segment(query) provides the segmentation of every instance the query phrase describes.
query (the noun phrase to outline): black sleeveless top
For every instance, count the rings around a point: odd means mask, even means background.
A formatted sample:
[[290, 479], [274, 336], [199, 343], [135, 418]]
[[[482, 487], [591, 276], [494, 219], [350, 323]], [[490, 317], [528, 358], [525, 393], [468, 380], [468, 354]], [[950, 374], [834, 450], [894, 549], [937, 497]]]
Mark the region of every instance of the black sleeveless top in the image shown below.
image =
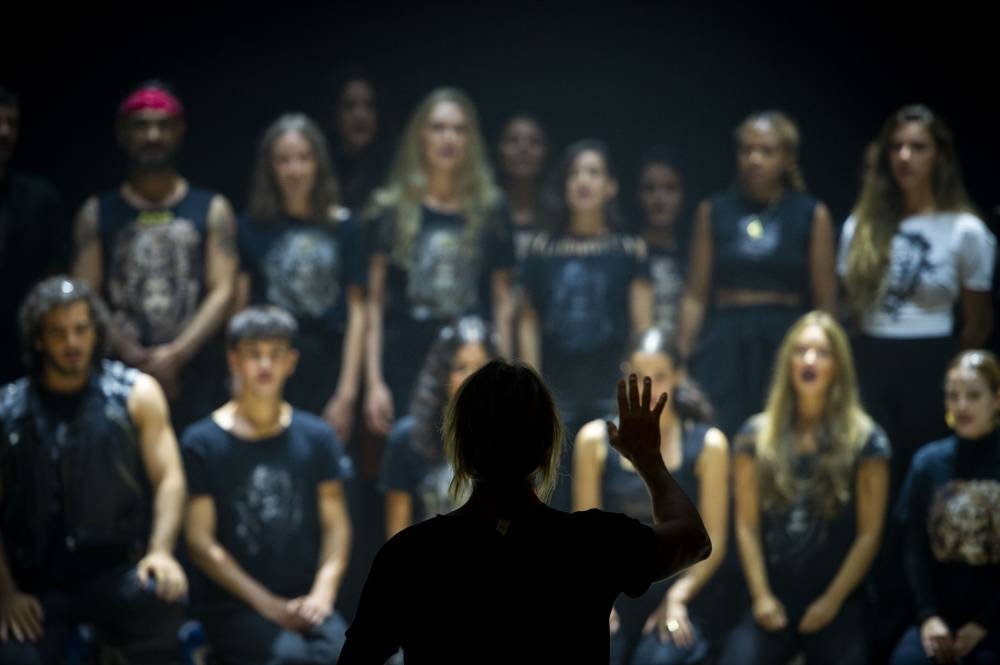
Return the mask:
[[[653, 522], [652, 510], [648, 491], [638, 472], [622, 467], [622, 456], [608, 443], [602, 476], [602, 509], [610, 512], [623, 513], [649, 525]], [[704, 446], [704, 439], [711, 426], [686, 420], [682, 425], [681, 439], [682, 453], [682, 463], [678, 469], [670, 471], [671, 475], [691, 501], [697, 504], [699, 484], [695, 471], [698, 459]]]
[[184, 197], [169, 207], [140, 209], [128, 202], [117, 189], [98, 195], [98, 223], [103, 262], [102, 294], [111, 309], [113, 317], [122, 330], [145, 346], [165, 343], [174, 340], [186, 326], [197, 310], [204, 293], [204, 260], [209, 208], [216, 193], [191, 187]]
[[788, 189], [778, 201], [765, 205], [750, 201], [739, 190], [729, 190], [711, 198], [711, 228], [714, 252], [712, 282], [714, 288], [749, 289], [780, 292], [801, 291], [806, 295], [810, 282], [808, 257], [813, 220], [818, 201], [809, 195]]

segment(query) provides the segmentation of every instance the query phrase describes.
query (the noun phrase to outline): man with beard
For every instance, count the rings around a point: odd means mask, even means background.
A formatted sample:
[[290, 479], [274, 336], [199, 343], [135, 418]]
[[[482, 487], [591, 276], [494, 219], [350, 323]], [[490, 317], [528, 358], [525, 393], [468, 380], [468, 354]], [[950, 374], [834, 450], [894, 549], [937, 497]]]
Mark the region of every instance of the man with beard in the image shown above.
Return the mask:
[[284, 387], [299, 358], [293, 343], [298, 327], [292, 315], [272, 305], [248, 307], [231, 319], [226, 336], [228, 365], [236, 388], [234, 398], [186, 430], [183, 436], [183, 457], [191, 489], [184, 531], [192, 560], [209, 579], [203, 597], [196, 597], [196, 614], [202, 619], [213, 654], [220, 662], [243, 665], [334, 665], [343, 646], [346, 624], [333, 607], [347, 563], [351, 532], [342, 483], [351, 475], [351, 464], [330, 427], [321, 419], [284, 401]]
[[106, 309], [85, 282], [58, 275], [42, 281], [28, 294], [20, 313], [23, 352], [29, 375], [0, 390], [0, 663], [51, 664], [63, 662], [69, 640], [80, 622], [94, 625], [102, 662], [154, 665], [180, 662], [178, 635], [188, 580], [172, 553], [183, 514], [185, 491], [183, 470], [164, 395], [153, 377], [102, 357], [108, 330]]
[[[117, 123], [117, 139], [129, 158], [129, 174], [121, 188], [95, 195], [85, 203], [75, 222], [75, 275], [84, 278], [107, 299], [112, 312], [111, 347], [124, 362], [156, 377], [170, 399], [175, 426], [179, 428], [207, 412], [204, 407], [223, 399], [221, 372], [214, 372], [220, 349], [211, 344], [232, 299], [237, 264], [234, 217], [229, 203], [220, 194], [193, 187], [176, 171], [175, 158], [185, 132], [184, 107], [165, 84], [153, 81], [140, 86], [120, 104]], [[168, 301], [148, 297], [146, 282], [151, 274], [173, 285]]]
[[[69, 243], [64, 241], [68, 236], [57, 193], [48, 182], [13, 170], [11, 160], [19, 138], [20, 102], [16, 94], [0, 85], [0, 285], [0, 312], [13, 313], [30, 288], [47, 274], [65, 270], [68, 259]], [[5, 316], [0, 319], [0, 349], [17, 348], [18, 334], [15, 316]], [[2, 353], [0, 357], [0, 385], [19, 377], [22, 369], [16, 353]]]

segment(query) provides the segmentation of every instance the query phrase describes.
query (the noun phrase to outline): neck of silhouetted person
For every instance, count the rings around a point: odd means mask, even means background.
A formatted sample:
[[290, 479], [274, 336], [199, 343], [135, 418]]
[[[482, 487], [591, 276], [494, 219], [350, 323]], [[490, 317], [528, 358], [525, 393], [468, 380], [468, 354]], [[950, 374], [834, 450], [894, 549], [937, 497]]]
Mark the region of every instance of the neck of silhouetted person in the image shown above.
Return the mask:
[[491, 518], [506, 518], [513, 517], [542, 503], [536, 493], [530, 480], [524, 479], [518, 479], [510, 481], [489, 480], [476, 482], [469, 500], [455, 512], [462, 514], [479, 516]]

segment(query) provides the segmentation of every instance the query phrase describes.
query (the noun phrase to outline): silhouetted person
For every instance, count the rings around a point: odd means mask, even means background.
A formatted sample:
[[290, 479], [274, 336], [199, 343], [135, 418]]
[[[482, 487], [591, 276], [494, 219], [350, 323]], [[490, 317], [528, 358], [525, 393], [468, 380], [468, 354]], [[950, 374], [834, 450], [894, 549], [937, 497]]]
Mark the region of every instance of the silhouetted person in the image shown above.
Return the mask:
[[457, 510], [405, 529], [384, 546], [374, 561], [340, 663], [381, 663], [401, 647], [406, 663], [495, 662], [607, 663], [609, 654], [608, 616], [619, 593], [638, 597], [653, 583], [705, 558], [712, 548], [698, 512], [667, 471], [660, 453], [659, 419], [666, 402], [666, 394], [650, 409], [651, 384], [647, 378], [641, 396], [635, 375], [619, 383], [620, 430], [609, 423], [609, 438], [618, 451], [635, 466], [652, 494], [654, 524], [651, 528], [627, 516], [594, 510], [569, 514], [546, 506], [542, 500], [552, 491], [563, 438], [562, 427], [552, 397], [537, 373], [528, 367], [495, 359], [466, 380], [450, 403], [444, 425], [446, 451], [455, 469], [452, 491], [456, 495], [471, 486], [471, 498]]

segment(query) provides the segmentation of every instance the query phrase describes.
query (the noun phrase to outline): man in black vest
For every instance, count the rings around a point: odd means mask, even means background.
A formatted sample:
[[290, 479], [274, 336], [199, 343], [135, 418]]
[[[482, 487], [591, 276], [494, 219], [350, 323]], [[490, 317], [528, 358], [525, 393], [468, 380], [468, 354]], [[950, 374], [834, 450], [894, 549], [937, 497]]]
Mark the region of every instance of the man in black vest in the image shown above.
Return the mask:
[[120, 188], [95, 195], [86, 201], [75, 222], [75, 276], [86, 279], [110, 306], [112, 318], [110, 341], [115, 354], [128, 364], [156, 377], [170, 400], [175, 428], [186, 426], [226, 398], [223, 372], [218, 369], [223, 346], [211, 344], [224, 319], [233, 295], [237, 264], [234, 215], [227, 200], [217, 193], [191, 186], [176, 170], [176, 157], [186, 129], [183, 106], [165, 84], [153, 81], [136, 88], [118, 107], [117, 139], [129, 158], [129, 176]]
[[185, 478], [164, 395], [154, 378], [102, 357], [108, 330], [104, 306], [83, 281], [58, 276], [44, 280], [31, 291], [21, 309], [22, 346], [30, 374], [0, 390], [0, 663], [60, 663], [66, 654], [66, 645], [79, 623], [93, 624], [99, 646], [120, 661], [145, 665], [180, 662], [177, 638], [188, 582], [173, 553], [185, 502]]

